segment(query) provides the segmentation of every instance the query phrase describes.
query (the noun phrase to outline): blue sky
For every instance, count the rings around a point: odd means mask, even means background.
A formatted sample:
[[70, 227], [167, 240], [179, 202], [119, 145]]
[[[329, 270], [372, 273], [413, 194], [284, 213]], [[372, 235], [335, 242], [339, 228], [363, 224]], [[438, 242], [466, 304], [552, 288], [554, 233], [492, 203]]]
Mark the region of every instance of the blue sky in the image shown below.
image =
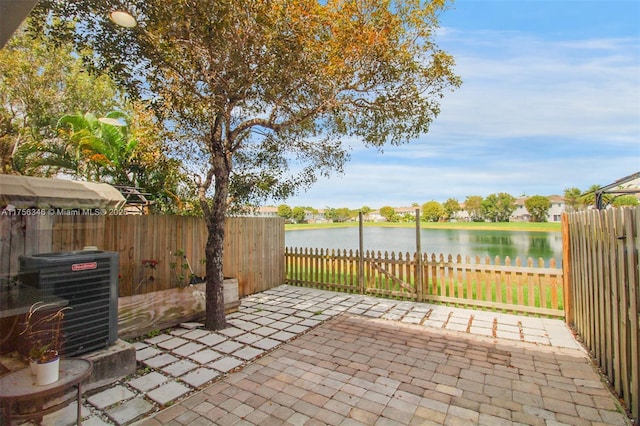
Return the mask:
[[441, 202], [451, 197], [463, 202], [467, 196], [506, 192], [514, 196], [563, 194], [564, 189], [574, 186], [584, 190], [594, 184], [606, 185], [640, 170], [640, 0], [458, 0], [441, 17], [441, 28], [436, 39], [438, 45], [456, 58], [456, 73], [463, 79], [463, 87], [447, 95], [442, 103], [442, 110], [428, 134], [400, 147], [385, 147], [383, 154], [354, 144], [344, 174], [319, 180], [311, 189], [285, 201], [289, 206], [377, 208], [387, 205], [398, 207], [435, 200]]

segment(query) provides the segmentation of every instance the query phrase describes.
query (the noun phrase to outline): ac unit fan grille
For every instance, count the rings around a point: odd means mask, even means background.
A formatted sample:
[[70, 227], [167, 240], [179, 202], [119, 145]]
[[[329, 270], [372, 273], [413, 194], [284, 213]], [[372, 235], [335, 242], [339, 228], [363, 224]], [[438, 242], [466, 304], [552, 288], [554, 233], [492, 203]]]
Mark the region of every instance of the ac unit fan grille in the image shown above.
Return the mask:
[[118, 253], [91, 251], [86, 252], [54, 253], [20, 257], [20, 269], [26, 279], [25, 284], [38, 288], [46, 295], [56, 296], [67, 300], [71, 309], [66, 311], [63, 323], [63, 340], [62, 351], [64, 356], [77, 356], [93, 350], [104, 348], [114, 343], [117, 338], [117, 290]]

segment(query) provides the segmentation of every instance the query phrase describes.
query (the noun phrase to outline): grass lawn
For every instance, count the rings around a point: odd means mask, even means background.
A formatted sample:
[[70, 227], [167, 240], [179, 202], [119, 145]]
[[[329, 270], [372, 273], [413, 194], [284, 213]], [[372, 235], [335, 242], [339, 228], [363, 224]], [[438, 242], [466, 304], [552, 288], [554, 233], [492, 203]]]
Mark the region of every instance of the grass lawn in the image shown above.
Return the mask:
[[[553, 222], [534, 223], [528, 222], [509, 222], [499, 223], [477, 222], [421, 222], [420, 229], [453, 229], [476, 230], [492, 230], [542, 232], [561, 232], [561, 224]], [[358, 222], [347, 222], [345, 223], [322, 223], [300, 224], [285, 224], [285, 230], [306, 230], [351, 227], [358, 227]], [[405, 223], [371, 222], [365, 222], [363, 226], [370, 227], [398, 227], [415, 228], [415, 222]]]

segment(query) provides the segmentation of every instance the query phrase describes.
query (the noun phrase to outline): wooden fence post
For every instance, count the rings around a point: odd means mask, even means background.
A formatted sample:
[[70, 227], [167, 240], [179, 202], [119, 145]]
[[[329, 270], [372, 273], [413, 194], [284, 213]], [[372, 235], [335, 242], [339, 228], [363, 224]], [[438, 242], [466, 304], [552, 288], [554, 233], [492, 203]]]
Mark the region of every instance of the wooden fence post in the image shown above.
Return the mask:
[[572, 288], [570, 264], [571, 260], [570, 237], [568, 217], [568, 213], [562, 213], [562, 226], [561, 230], [562, 234], [562, 240], [563, 254], [562, 258], [563, 280], [563, 303], [565, 314], [565, 322], [570, 325], [574, 323]]
[[416, 223], [416, 245], [415, 264], [416, 270], [415, 275], [416, 289], [417, 297], [419, 301], [423, 301], [423, 277], [422, 258], [421, 237], [420, 214], [420, 209], [415, 209]]
[[363, 214], [361, 210], [359, 213], [359, 246], [358, 269], [358, 278], [359, 290], [360, 294], [365, 294], [364, 273], [364, 258], [363, 227]]

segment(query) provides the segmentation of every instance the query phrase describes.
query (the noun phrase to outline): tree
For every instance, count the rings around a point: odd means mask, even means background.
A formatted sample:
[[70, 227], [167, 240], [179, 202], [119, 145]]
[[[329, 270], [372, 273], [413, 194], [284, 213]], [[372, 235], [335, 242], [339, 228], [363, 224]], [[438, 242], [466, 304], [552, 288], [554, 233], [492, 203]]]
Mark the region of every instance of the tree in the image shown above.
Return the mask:
[[[591, 206], [595, 206], [595, 201], [596, 199], [595, 192], [600, 189], [600, 185], [594, 184], [589, 187], [586, 191], [584, 191], [580, 198], [580, 202], [585, 208]], [[604, 204], [608, 203], [610, 197], [605, 193], [603, 199]]]
[[306, 216], [305, 208], [297, 206], [299, 207], [294, 207], [292, 211], [292, 219], [297, 223], [301, 223], [305, 222]]
[[[113, 81], [106, 75], [97, 75], [86, 72], [81, 61], [68, 45], [52, 43], [43, 33], [26, 34], [21, 28], [0, 52], [0, 173], [16, 173], [13, 163], [15, 154], [23, 144], [40, 144], [56, 137], [56, 125], [60, 117], [80, 111], [91, 111], [100, 116], [108, 112], [124, 106], [122, 98]], [[42, 175], [47, 170], [40, 170], [34, 175]]]
[[[155, 211], [176, 213], [181, 207], [181, 201], [178, 195], [182, 176], [179, 161], [166, 158], [158, 130], [143, 110], [136, 113], [135, 125], [129, 116], [119, 111], [109, 113], [104, 116], [105, 122], [90, 113], [66, 115], [60, 118], [57, 126], [58, 136], [42, 141], [32, 141], [22, 144], [14, 155], [13, 164], [16, 171], [29, 175], [53, 175], [61, 173], [82, 180], [101, 182], [141, 189], [153, 203], [151, 209]], [[108, 120], [118, 125], [109, 124]]]
[[488, 196], [482, 201], [481, 208], [482, 216], [487, 219], [493, 222], [508, 222], [511, 214], [516, 209], [515, 198], [509, 194], [505, 193], [500, 193], [496, 194], [492, 194]]
[[413, 214], [409, 212], [406, 212], [402, 214], [403, 215], [396, 220], [407, 223], [414, 222], [415, 222], [416, 218], [415, 219], [415, 214]]
[[329, 221], [335, 222], [337, 218], [337, 214], [336, 209], [328, 207], [326, 207], [324, 213], [324, 217]]
[[359, 212], [361, 212], [363, 217], [363, 220], [368, 220], [369, 214], [374, 210], [370, 207], [365, 205], [360, 208]]
[[[55, 155], [42, 157], [37, 163], [51, 165], [59, 164], [68, 171], [72, 171], [77, 176], [93, 181], [100, 181], [120, 185], [135, 186], [136, 175], [134, 171], [135, 151], [139, 141], [129, 136], [127, 123], [122, 126], [104, 123], [91, 113], [85, 114], [65, 115], [58, 122], [60, 145], [48, 144], [43, 147], [44, 151]], [[105, 117], [111, 120], [128, 119], [122, 112], [112, 112]]]
[[583, 206], [581, 198], [582, 193], [579, 188], [574, 187], [564, 189], [564, 199], [566, 207], [568, 212], [579, 211]]
[[380, 215], [385, 218], [386, 222], [392, 222], [396, 221], [396, 214], [395, 209], [389, 206], [384, 206], [379, 209], [379, 211]]
[[636, 206], [640, 204], [640, 203], [637, 197], [633, 195], [619, 195], [621, 196], [614, 197], [611, 201], [611, 205], [615, 207], [630, 206]]
[[[153, 98], [158, 112], [180, 135], [180, 148], [188, 164], [193, 164], [200, 202], [207, 225], [206, 258], [207, 292], [205, 328], [215, 329], [225, 328], [222, 264], [225, 217], [228, 209], [270, 197], [281, 199], [313, 183], [318, 176], [341, 170], [348, 157], [343, 141], [348, 138], [359, 140], [371, 147], [405, 143], [427, 131], [440, 111], [439, 100], [446, 90], [457, 87], [461, 80], [452, 72], [453, 58], [438, 48], [433, 39], [444, 2], [356, 0], [319, 2], [315, 0], [217, 0], [185, 1], [135, 0], [131, 2], [139, 25], [129, 31], [117, 27], [107, 19], [112, 1], [73, 2], [46, 0], [38, 4], [41, 11], [50, 6], [61, 21], [79, 18], [83, 23], [82, 30], [72, 34], [79, 45], [92, 47], [94, 54], [86, 58], [96, 69], [107, 70], [127, 88], [130, 95]], [[70, 35], [58, 24], [52, 33], [61, 38]], [[40, 19], [42, 25], [55, 25], [58, 20]], [[292, 177], [292, 164], [300, 172]]]
[[304, 206], [303, 208], [305, 212], [307, 212], [315, 216], [316, 215], [320, 214], [319, 213], [318, 209], [315, 208], [310, 206]]
[[533, 222], [546, 222], [549, 209], [550, 209], [551, 205], [549, 198], [541, 195], [538, 195], [527, 198], [525, 201], [525, 206], [528, 212], [531, 214]]
[[335, 209], [336, 217], [336, 221], [341, 222], [345, 222], [351, 220], [358, 213], [348, 208], [344, 207], [342, 208]]
[[445, 215], [445, 211], [440, 203], [432, 200], [422, 205], [422, 220], [429, 222], [437, 222]]
[[[138, 148], [135, 153], [137, 184], [152, 202], [150, 211], [168, 213], [184, 213], [185, 188], [179, 162], [166, 156], [164, 132], [144, 104], [125, 101], [122, 92], [108, 75], [88, 73], [81, 59], [68, 44], [56, 43], [41, 32], [30, 32], [20, 29], [0, 52], [0, 173], [18, 173], [33, 176], [54, 176], [62, 169], [53, 161], [43, 161], [42, 155], [56, 157], [57, 153], [63, 154], [65, 143], [60, 137], [58, 125], [61, 117], [75, 115], [88, 111], [97, 117], [105, 117], [108, 112], [117, 110], [129, 117], [127, 130], [132, 139], [138, 140]], [[87, 178], [73, 172], [75, 168], [64, 168], [64, 173], [79, 178]], [[64, 164], [71, 165], [66, 159], [58, 158]], [[32, 18], [28, 18], [27, 23], [32, 25]]]
[[193, 186], [185, 174], [184, 166], [180, 160], [169, 156], [167, 141], [172, 140], [172, 132], [161, 127], [152, 110], [145, 104], [136, 102], [127, 105], [125, 110], [130, 116], [128, 130], [130, 137], [138, 140], [131, 168], [131, 173], [136, 187], [140, 188], [149, 195], [145, 195], [153, 202], [150, 208], [151, 213], [173, 214], [196, 216], [202, 216], [197, 201], [193, 199]]
[[467, 196], [465, 203], [465, 209], [470, 217], [471, 221], [476, 222], [483, 220], [482, 213], [482, 204], [483, 198], [480, 196]]
[[286, 220], [291, 219], [292, 215], [292, 210], [289, 206], [285, 204], [282, 204], [278, 206], [277, 211], [278, 216], [283, 218]]
[[443, 208], [445, 213], [445, 218], [449, 220], [451, 220], [461, 208], [459, 203], [457, 199], [453, 198], [448, 198], [442, 205]]
[[345, 222], [354, 217], [357, 213], [345, 207], [341, 208], [331, 208], [327, 207], [324, 214], [325, 218], [334, 222]]

